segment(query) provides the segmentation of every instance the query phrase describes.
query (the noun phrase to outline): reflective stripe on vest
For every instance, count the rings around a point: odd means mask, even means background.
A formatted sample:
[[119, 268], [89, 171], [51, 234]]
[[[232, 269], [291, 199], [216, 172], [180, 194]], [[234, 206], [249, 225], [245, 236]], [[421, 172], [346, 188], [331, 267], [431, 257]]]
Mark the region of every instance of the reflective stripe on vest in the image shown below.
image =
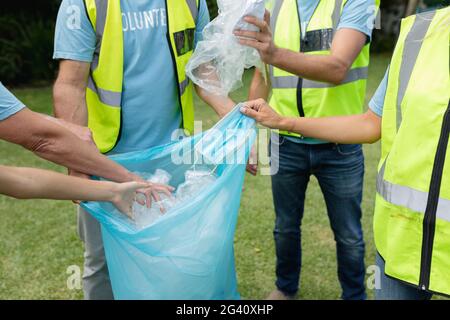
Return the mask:
[[404, 57], [400, 70], [400, 74], [399, 87], [397, 99], [397, 130], [401, 124], [402, 118], [401, 105], [403, 101], [411, 76], [413, 69], [415, 65], [425, 36], [436, 12], [432, 11], [418, 16], [417, 16], [413, 25], [405, 41], [405, 46], [404, 51], [408, 52], [408, 56]]
[[[271, 79], [272, 88], [282, 89], [286, 89], [290, 88], [294, 89], [297, 88], [299, 78], [295, 76], [276, 77], [272, 76]], [[349, 83], [363, 79], [367, 79], [368, 75], [368, 67], [350, 69], [345, 78], [340, 85]], [[308, 89], [315, 88], [329, 88], [336, 87], [336, 85], [330, 83], [313, 81], [305, 79], [303, 80], [302, 88]]]
[[197, 0], [186, 0], [186, 1], [191, 12], [191, 14], [195, 22], [197, 21], [198, 13], [198, 5]]
[[88, 88], [95, 92], [98, 96], [101, 102], [108, 106], [121, 107], [121, 99], [122, 95], [121, 92], [116, 92], [99, 88], [98, 88], [93, 79], [92, 72], [98, 68], [99, 56], [102, 44], [103, 36], [106, 23], [106, 19], [108, 6], [108, 0], [95, 0], [96, 9], [95, 31], [97, 40], [93, 58], [90, 68], [91, 68], [91, 72], [89, 75], [88, 84]]
[[[429, 193], [421, 191], [405, 186], [394, 184], [384, 180], [384, 174], [386, 162], [384, 162], [377, 176], [377, 191], [384, 200], [395, 205], [407, 208], [415, 212], [425, 214], [429, 197]], [[450, 200], [448, 199], [440, 198], [436, 215], [440, 219], [450, 222]]]
[[92, 78], [92, 75], [90, 75], [88, 81], [87, 87], [93, 91], [98, 95], [101, 102], [107, 105], [115, 107], [121, 107], [121, 92], [115, 92], [103, 89], [99, 89], [96, 85]]

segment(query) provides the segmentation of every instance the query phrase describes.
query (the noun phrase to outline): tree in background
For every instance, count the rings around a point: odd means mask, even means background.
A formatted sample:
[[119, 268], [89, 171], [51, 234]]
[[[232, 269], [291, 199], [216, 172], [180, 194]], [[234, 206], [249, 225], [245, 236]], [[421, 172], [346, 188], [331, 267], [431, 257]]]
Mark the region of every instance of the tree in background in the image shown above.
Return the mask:
[[23, 0], [21, 1], [5, 1], [1, 4], [0, 23], [0, 78], [3, 83], [16, 85], [34, 82], [47, 82], [53, 80], [56, 70], [56, 64], [52, 61], [53, 43], [55, 20], [60, 0], [39, 1]]
[[[19, 85], [40, 82], [48, 83], [54, 79], [57, 67], [56, 63], [52, 60], [54, 29], [57, 13], [61, 0], [47, 0], [43, 1], [27, 0], [19, 1], [3, 1], [1, 5], [0, 18], [0, 78], [3, 83], [13, 85]], [[429, 7], [450, 5], [450, 0], [381, 0], [381, 7], [382, 11], [381, 22], [382, 29], [375, 32], [372, 48], [376, 51], [385, 51], [392, 50], [397, 37], [401, 18], [405, 16], [405, 12], [414, 13], [417, 8], [421, 11]], [[218, 9], [216, 0], [207, 0], [212, 20], [216, 17]]]
[[218, 9], [217, 5], [217, 1], [215, 0], [206, 0], [208, 5], [209, 10], [211, 17], [211, 19], [215, 18], [217, 15]]
[[422, 11], [446, 6], [450, 5], [450, 0], [409, 0], [408, 6], [406, 12], [406, 16], [412, 15], [418, 11]]

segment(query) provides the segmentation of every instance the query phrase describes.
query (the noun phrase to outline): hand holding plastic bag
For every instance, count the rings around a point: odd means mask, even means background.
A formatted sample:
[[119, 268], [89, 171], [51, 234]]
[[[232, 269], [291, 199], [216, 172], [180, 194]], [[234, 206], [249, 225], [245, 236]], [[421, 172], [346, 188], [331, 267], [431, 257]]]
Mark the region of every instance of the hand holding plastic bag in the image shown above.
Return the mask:
[[237, 29], [252, 31], [258, 31], [256, 27], [242, 20], [246, 16], [254, 16], [260, 19], [264, 19], [265, 7], [265, 0], [218, 0], [219, 12], [218, 17], [209, 23], [203, 31], [203, 40], [199, 42], [193, 55], [186, 67], [186, 74], [193, 82], [207, 91], [215, 95], [226, 96], [231, 92], [242, 86], [242, 77], [245, 69], [255, 66], [262, 69], [263, 65], [258, 53], [255, 49], [241, 45], [233, 33]]

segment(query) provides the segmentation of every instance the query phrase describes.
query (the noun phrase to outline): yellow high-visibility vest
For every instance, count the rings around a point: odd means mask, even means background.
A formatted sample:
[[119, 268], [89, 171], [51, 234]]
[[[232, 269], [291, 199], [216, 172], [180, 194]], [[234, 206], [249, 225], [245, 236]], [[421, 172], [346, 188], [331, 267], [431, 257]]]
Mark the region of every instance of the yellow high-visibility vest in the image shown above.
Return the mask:
[[450, 37], [450, 6], [443, 9], [406, 18], [402, 22], [400, 36], [390, 65], [382, 121], [382, 156], [379, 167], [374, 224], [375, 241], [377, 250], [386, 263], [385, 272], [389, 276], [410, 284], [422, 290], [450, 295], [450, 148], [449, 144], [450, 126], [450, 82], [449, 53]]
[[[370, 43], [367, 43], [357, 57], [342, 84], [336, 85], [304, 79], [274, 66], [269, 66], [268, 71], [272, 89], [270, 104], [279, 114], [292, 117], [319, 117], [349, 115], [362, 113], [365, 99], [369, 61]], [[300, 20], [297, 0], [273, 0], [269, 4], [269, 8], [272, 13], [271, 18], [271, 28], [276, 46], [298, 52], [302, 52], [308, 55], [329, 55], [332, 42], [340, 20], [342, 12], [347, 0], [320, 0], [307, 26]], [[375, 1], [372, 9], [374, 21], [378, 12], [379, 0]], [[299, 136], [299, 134], [281, 131], [282, 135]]]
[[[92, 130], [95, 143], [102, 153], [106, 153], [114, 148], [120, 136], [121, 124], [121, 103], [123, 82], [124, 48], [120, 0], [84, 0], [87, 13], [97, 37], [97, 45], [92, 63], [86, 95], [88, 111], [88, 126]], [[194, 116], [193, 83], [185, 76], [185, 67], [193, 53], [194, 45], [194, 38], [198, 13], [199, 0], [166, 0], [166, 10], [168, 30], [167, 37], [175, 69], [178, 86], [179, 101], [182, 112], [182, 125], [187, 135], [192, 134], [194, 127]]]

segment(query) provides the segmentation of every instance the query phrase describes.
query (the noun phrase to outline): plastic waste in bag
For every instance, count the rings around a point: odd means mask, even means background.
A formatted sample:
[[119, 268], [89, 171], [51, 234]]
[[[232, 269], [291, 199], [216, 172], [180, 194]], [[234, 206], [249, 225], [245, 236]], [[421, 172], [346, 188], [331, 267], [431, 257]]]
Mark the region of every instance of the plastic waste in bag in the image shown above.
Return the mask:
[[[81, 203], [82, 207], [95, 217], [101, 224], [105, 253], [115, 299], [239, 299], [234, 261], [233, 240], [240, 203], [246, 161], [256, 136], [254, 121], [240, 113], [238, 105], [233, 111], [210, 130], [198, 135], [169, 144], [144, 151], [112, 156], [110, 157], [133, 172], [138, 172], [147, 179], [155, 179], [159, 182], [167, 181], [176, 188], [173, 205], [163, 215], [155, 212], [156, 218], [143, 221], [140, 226], [116, 210], [112, 204], [104, 202], [93, 202]], [[227, 130], [237, 135], [234, 139], [227, 137]], [[217, 156], [215, 153], [228, 156]]]
[[264, 18], [265, 6], [265, 0], [218, 0], [219, 13], [217, 17], [206, 26], [203, 32], [203, 40], [198, 42], [197, 46], [191, 58], [186, 67], [186, 74], [194, 83], [211, 93], [217, 95], [226, 96], [231, 92], [242, 86], [242, 78], [244, 70], [254, 66], [263, 69], [263, 64], [258, 53], [255, 49], [245, 46], [240, 45], [237, 38], [233, 35], [234, 30], [239, 29], [254, 31], [259, 29], [243, 20], [244, 16], [255, 16], [261, 20]]
[[[175, 193], [170, 197], [162, 193], [159, 194], [161, 201], [153, 201], [150, 208], [137, 202], [134, 202], [133, 207], [133, 216], [136, 227], [140, 229], [144, 228], [153, 223], [165, 214], [170, 214], [173, 207], [179, 203], [187, 200], [191, 197], [195, 196], [198, 192], [212, 184], [216, 179], [215, 173], [213, 172], [214, 168], [200, 170], [196, 167], [195, 170], [189, 170], [185, 172], [185, 182], [179, 185]], [[166, 171], [161, 169], [157, 169], [154, 174], [147, 178], [149, 174], [134, 172], [150, 182], [164, 184], [170, 184], [171, 175]]]

